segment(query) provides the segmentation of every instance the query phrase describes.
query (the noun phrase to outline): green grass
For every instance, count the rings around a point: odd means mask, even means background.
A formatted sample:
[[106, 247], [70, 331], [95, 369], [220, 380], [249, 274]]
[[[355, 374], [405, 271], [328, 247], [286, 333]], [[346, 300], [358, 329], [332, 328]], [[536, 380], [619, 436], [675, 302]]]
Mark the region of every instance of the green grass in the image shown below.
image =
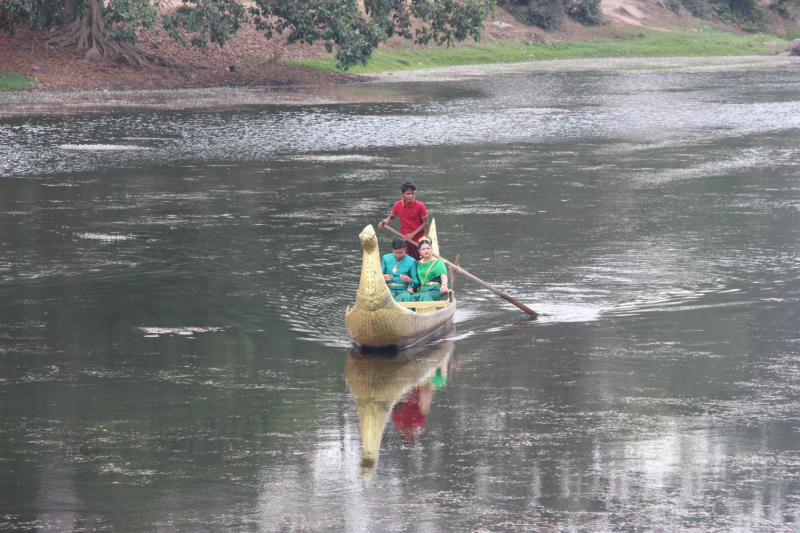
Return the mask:
[[34, 83], [28, 78], [0, 71], [0, 91], [24, 90], [33, 87]]
[[[356, 74], [386, 71], [413, 70], [437, 67], [494, 63], [508, 63], [560, 59], [670, 57], [700, 57], [766, 54], [777, 49], [763, 46], [762, 42], [776, 40], [783, 46], [785, 39], [765, 34], [744, 34], [712, 30], [707, 27], [699, 32], [679, 31], [667, 33], [637, 28], [626, 28], [614, 30], [607, 36], [594, 42], [569, 42], [553, 41], [551, 45], [541, 44], [526, 45], [517, 43], [480, 43], [448, 48], [441, 47], [423, 48], [402, 48], [376, 51], [366, 67], [361, 65], [352, 68], [349, 72]], [[280, 62], [286, 65], [301, 65], [324, 70], [336, 70], [336, 61], [333, 57], [315, 60], [301, 60]]]

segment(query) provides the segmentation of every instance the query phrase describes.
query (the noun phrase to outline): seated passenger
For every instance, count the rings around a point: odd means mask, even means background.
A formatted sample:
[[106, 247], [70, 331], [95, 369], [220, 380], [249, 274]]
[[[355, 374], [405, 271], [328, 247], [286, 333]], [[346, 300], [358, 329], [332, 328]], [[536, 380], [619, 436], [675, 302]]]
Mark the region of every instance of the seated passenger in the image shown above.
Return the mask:
[[381, 262], [382, 270], [385, 279], [394, 299], [399, 302], [409, 302], [414, 301], [413, 292], [420, 285], [417, 276], [417, 262], [410, 256], [405, 253], [406, 244], [404, 240], [398, 238], [392, 242], [393, 253], [384, 255]]
[[446, 265], [442, 259], [432, 257], [432, 241], [427, 237], [422, 237], [419, 242], [419, 248], [421, 260], [417, 262], [417, 271], [420, 287], [414, 296], [414, 301], [439, 301], [445, 299], [445, 295], [449, 290], [447, 285], [448, 281]]

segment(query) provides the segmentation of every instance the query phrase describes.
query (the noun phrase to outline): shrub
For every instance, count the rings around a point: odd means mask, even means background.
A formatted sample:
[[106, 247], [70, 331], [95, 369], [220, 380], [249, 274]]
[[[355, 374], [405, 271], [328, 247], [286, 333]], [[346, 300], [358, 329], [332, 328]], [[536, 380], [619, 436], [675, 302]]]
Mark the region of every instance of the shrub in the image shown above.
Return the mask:
[[714, 9], [709, 4], [708, 0], [680, 0], [683, 5], [694, 17], [703, 19], [711, 17], [714, 13]]
[[[687, 9], [694, 17], [704, 19], [717, 18], [726, 23], [737, 24], [746, 31], [764, 31], [769, 29], [770, 17], [759, 4], [758, 0], [667, 0], [667, 5], [674, 13], [679, 14], [681, 5]], [[800, 2], [800, 0], [777, 0], [776, 4], [783, 6], [787, 4]]]
[[712, 0], [712, 6], [718, 17], [727, 22], [743, 25], [753, 25], [760, 26], [770, 21], [770, 18], [759, 4], [758, 0]]
[[683, 5], [680, 0], [665, 0], [665, 6], [669, 9], [675, 14], [680, 16], [681, 14], [682, 8], [685, 9]]
[[769, 8], [779, 14], [783, 18], [787, 20], [795, 20], [796, 16], [792, 11], [797, 11], [800, 7], [800, 0], [778, 0], [768, 6]]
[[566, 14], [566, 10], [563, 0], [504, 0], [501, 4], [519, 21], [529, 25], [535, 25], [540, 27], [545, 30], [552, 30], [558, 28], [564, 21]]
[[567, 9], [567, 14], [574, 20], [588, 26], [602, 25], [606, 23], [600, 7], [600, 0], [572, 0]]

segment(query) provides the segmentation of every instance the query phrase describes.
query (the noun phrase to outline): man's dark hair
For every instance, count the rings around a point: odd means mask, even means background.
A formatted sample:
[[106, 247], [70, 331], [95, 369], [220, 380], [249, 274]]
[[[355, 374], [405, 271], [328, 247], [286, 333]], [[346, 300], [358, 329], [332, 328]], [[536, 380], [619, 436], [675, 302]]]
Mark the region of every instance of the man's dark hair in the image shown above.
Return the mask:
[[392, 245], [392, 249], [395, 250], [399, 249], [407, 247], [406, 246], [406, 244], [404, 240], [400, 238], [397, 238], [393, 240]]
[[408, 190], [416, 191], [416, 187], [413, 182], [409, 181], [405, 181], [401, 186], [401, 193], [403, 193], [407, 191]]

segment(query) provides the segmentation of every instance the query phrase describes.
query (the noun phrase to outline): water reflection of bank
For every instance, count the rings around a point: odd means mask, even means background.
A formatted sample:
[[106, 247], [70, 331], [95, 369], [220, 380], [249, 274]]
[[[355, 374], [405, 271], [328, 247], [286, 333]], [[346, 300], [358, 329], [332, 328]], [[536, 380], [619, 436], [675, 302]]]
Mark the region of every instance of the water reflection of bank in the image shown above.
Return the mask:
[[354, 397], [359, 420], [362, 448], [361, 476], [368, 482], [376, 473], [383, 433], [390, 418], [406, 442], [412, 442], [415, 436], [425, 425], [435, 391], [443, 388], [447, 380], [448, 369], [454, 349], [455, 341], [447, 339], [455, 332], [455, 327], [451, 325], [439, 341], [434, 344], [406, 349], [389, 356], [385, 354], [365, 353], [354, 347], [347, 357], [345, 368], [346, 381]]

